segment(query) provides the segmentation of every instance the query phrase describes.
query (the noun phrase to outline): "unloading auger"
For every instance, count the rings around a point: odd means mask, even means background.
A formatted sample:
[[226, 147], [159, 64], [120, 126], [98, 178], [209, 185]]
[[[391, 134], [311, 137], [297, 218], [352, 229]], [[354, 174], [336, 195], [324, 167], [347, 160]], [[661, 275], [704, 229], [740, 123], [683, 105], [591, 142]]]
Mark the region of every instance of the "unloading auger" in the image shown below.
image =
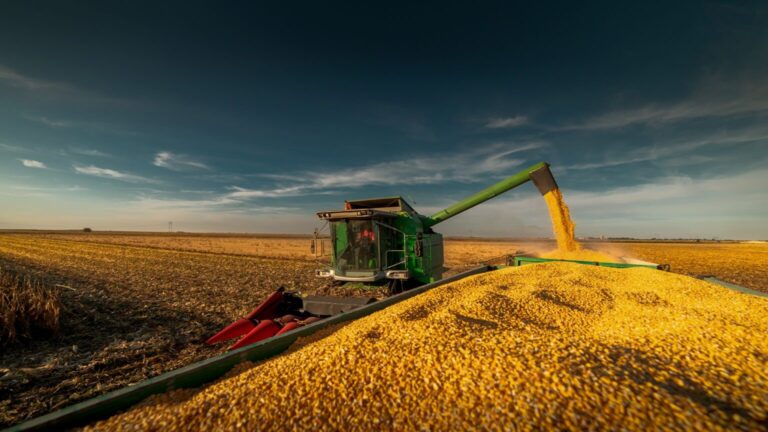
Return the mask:
[[[380, 285], [387, 284], [390, 295], [424, 284], [434, 282], [442, 278], [444, 260], [442, 235], [433, 231], [432, 227], [473, 207], [531, 180], [542, 195], [558, 187], [546, 162], [542, 162], [525, 169], [430, 216], [421, 215], [401, 197], [393, 197], [346, 201], [344, 210], [317, 212], [319, 219], [328, 221], [330, 227], [331, 261], [327, 268], [316, 270], [316, 276], [344, 283]], [[238, 320], [207, 340], [207, 344], [243, 337], [229, 349], [236, 349], [308, 324], [377, 301], [372, 297], [303, 296], [299, 293], [286, 291], [281, 287], [268, 297], [248, 315]], [[312, 250], [317, 249], [317, 238], [312, 241]]]

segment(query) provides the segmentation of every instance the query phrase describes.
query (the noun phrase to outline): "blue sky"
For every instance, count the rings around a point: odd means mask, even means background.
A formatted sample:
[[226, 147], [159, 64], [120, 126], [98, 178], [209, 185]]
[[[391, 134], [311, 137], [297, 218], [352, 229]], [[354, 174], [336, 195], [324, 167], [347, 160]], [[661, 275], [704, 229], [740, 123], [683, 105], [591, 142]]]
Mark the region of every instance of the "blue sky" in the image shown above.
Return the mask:
[[[549, 161], [573, 211], [578, 235], [768, 239], [768, 6], [763, 2], [647, 2], [617, 7], [610, 3], [573, 4], [455, 3], [295, 3], [288, 5], [186, 2], [43, 2], [7, 1], [0, 8], [0, 228], [71, 228], [163, 230], [171, 220], [180, 231], [309, 233], [317, 224], [314, 211], [339, 208], [345, 199], [402, 194], [426, 215], [537, 161]], [[526, 185], [441, 225], [440, 231], [454, 235], [503, 236], [543, 236], [550, 232], [544, 204], [532, 185]]]

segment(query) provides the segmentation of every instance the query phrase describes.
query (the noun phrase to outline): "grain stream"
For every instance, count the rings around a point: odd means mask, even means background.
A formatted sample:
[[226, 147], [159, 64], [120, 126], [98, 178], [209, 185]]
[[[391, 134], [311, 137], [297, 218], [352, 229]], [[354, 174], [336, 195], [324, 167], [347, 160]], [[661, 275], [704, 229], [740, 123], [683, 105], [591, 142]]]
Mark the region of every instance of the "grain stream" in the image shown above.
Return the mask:
[[540, 255], [545, 258], [592, 261], [617, 262], [616, 258], [604, 253], [591, 250], [584, 249], [580, 243], [575, 239], [575, 224], [571, 217], [569, 208], [565, 202], [562, 193], [558, 187], [543, 195], [550, 215], [553, 233], [557, 244], [557, 249]]

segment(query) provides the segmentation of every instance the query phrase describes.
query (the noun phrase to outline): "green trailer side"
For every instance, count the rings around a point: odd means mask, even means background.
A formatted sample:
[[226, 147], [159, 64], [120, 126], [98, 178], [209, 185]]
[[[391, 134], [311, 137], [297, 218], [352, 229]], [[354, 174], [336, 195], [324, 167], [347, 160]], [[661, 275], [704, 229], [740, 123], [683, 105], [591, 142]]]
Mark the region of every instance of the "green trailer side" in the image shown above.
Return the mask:
[[727, 282], [720, 279], [714, 276], [707, 275], [697, 277], [700, 279], [711, 283], [716, 284], [740, 293], [752, 295], [765, 298], [768, 298], [768, 292], [764, 292], [745, 287]]
[[659, 265], [641, 264], [616, 263], [596, 261], [575, 260], [559, 259], [544, 258], [521, 256], [515, 256], [509, 261], [508, 265], [519, 266], [530, 264], [553, 262], [569, 262], [581, 264], [617, 268], [624, 268], [641, 267], [650, 268], [669, 271], [669, 266], [664, 264]]

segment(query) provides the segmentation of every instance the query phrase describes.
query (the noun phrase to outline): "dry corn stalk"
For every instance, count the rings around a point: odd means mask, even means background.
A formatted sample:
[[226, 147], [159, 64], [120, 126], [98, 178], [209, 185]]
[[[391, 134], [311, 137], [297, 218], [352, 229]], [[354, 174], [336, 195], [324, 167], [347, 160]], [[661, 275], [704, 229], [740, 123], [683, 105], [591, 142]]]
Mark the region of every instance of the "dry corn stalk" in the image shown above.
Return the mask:
[[56, 289], [45, 285], [38, 280], [26, 275], [17, 275], [7, 271], [0, 270], [0, 345], [5, 345], [16, 341], [22, 338], [30, 338], [34, 330], [42, 330], [49, 333], [57, 333], [59, 329], [60, 303]]

